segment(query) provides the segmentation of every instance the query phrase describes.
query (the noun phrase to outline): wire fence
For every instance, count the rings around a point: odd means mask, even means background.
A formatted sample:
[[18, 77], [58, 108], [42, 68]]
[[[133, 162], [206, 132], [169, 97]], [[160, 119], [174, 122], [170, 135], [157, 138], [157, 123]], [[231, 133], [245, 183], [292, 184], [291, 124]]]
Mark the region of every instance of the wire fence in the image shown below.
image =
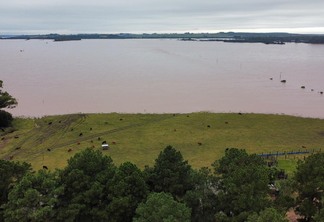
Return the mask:
[[285, 157], [285, 159], [291, 157], [289, 156], [302, 155], [311, 155], [316, 153], [320, 153], [323, 152], [322, 148], [315, 148], [311, 149], [296, 150], [286, 151], [279, 151], [266, 153], [256, 154], [264, 158], [269, 158]]

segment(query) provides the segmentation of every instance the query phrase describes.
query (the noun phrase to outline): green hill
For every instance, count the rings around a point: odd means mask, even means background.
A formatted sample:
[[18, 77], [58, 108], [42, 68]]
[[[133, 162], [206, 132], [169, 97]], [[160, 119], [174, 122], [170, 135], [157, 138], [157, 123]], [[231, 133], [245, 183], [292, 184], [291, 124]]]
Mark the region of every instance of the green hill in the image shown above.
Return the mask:
[[324, 145], [324, 120], [281, 115], [255, 114], [245, 114], [201, 113], [179, 114], [127, 114], [112, 113], [108, 114], [80, 114], [53, 116], [32, 119], [26, 118], [17, 118], [14, 122], [14, 132], [1, 132], [0, 151], [0, 158], [18, 161], [25, 161], [31, 163], [34, 168], [38, 169], [45, 165], [50, 169], [61, 168], [66, 165], [66, 160], [78, 152], [88, 147], [99, 150], [103, 141], [107, 141], [111, 147], [103, 153], [111, 156], [116, 164], [130, 161], [141, 167], [152, 165], [161, 150], [170, 145], [181, 151], [185, 159], [195, 168], [207, 166], [224, 155], [224, 150], [229, 147], [233, 147], [245, 149], [250, 153], [256, 153], [322, 149]]

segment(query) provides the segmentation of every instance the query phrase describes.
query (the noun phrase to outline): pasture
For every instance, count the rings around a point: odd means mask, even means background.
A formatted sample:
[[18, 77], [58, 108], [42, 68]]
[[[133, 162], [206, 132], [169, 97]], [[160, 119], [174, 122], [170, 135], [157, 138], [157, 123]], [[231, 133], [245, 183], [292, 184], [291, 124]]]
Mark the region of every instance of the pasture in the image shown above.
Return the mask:
[[[116, 165], [129, 161], [142, 168], [146, 165], [153, 165], [158, 155], [167, 145], [171, 145], [181, 152], [184, 158], [195, 168], [209, 166], [216, 160], [224, 155], [224, 149], [232, 147], [246, 149], [248, 153], [284, 152], [294, 150], [323, 150], [324, 142], [324, 119], [304, 118], [284, 115], [232, 113], [218, 113], [198, 112], [200, 113], [176, 114], [124, 114], [120, 113], [98, 114], [75, 114], [55, 116], [48, 116], [41, 118], [18, 118], [14, 120], [13, 126], [14, 132], [1, 132], [0, 151], [0, 158], [18, 161], [25, 161], [31, 163], [34, 169], [39, 169], [45, 165], [50, 169], [61, 168], [65, 166], [68, 159], [76, 153], [86, 148], [101, 149], [102, 142], [106, 141], [110, 146], [108, 150], [101, 151], [110, 156]], [[280, 158], [279, 166], [293, 171], [296, 159], [303, 156], [291, 158], [287, 160]]]

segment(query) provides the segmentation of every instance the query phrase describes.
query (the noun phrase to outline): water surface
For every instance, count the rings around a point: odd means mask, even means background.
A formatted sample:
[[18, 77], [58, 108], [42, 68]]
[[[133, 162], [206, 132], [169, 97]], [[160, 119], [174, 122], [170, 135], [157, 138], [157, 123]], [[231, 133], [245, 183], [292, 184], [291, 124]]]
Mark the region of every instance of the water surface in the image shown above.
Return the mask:
[[[59, 42], [40, 40], [0, 40], [0, 79], [4, 80], [5, 90], [17, 98], [19, 103], [18, 107], [9, 111], [18, 116], [37, 116], [72, 113], [103, 113], [114, 112], [137, 113], [181, 113], [202, 111], [221, 112], [281, 113], [300, 116], [324, 118], [324, 96], [318, 92], [324, 91], [324, 46], [307, 44], [268, 45], [263, 44], [208, 42], [193, 42], [173, 40], [90, 40]], [[287, 84], [280, 83], [281, 79], [287, 79]], [[304, 85], [305, 89], [300, 88]]]

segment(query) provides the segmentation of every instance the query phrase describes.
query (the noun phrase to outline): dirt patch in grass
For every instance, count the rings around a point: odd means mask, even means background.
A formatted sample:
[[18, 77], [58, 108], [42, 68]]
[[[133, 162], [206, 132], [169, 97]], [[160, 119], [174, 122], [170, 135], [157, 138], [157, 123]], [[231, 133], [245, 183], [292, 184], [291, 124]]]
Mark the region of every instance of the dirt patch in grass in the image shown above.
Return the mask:
[[324, 131], [320, 131], [319, 133], [318, 131], [318, 135], [323, 136], [324, 138]]

